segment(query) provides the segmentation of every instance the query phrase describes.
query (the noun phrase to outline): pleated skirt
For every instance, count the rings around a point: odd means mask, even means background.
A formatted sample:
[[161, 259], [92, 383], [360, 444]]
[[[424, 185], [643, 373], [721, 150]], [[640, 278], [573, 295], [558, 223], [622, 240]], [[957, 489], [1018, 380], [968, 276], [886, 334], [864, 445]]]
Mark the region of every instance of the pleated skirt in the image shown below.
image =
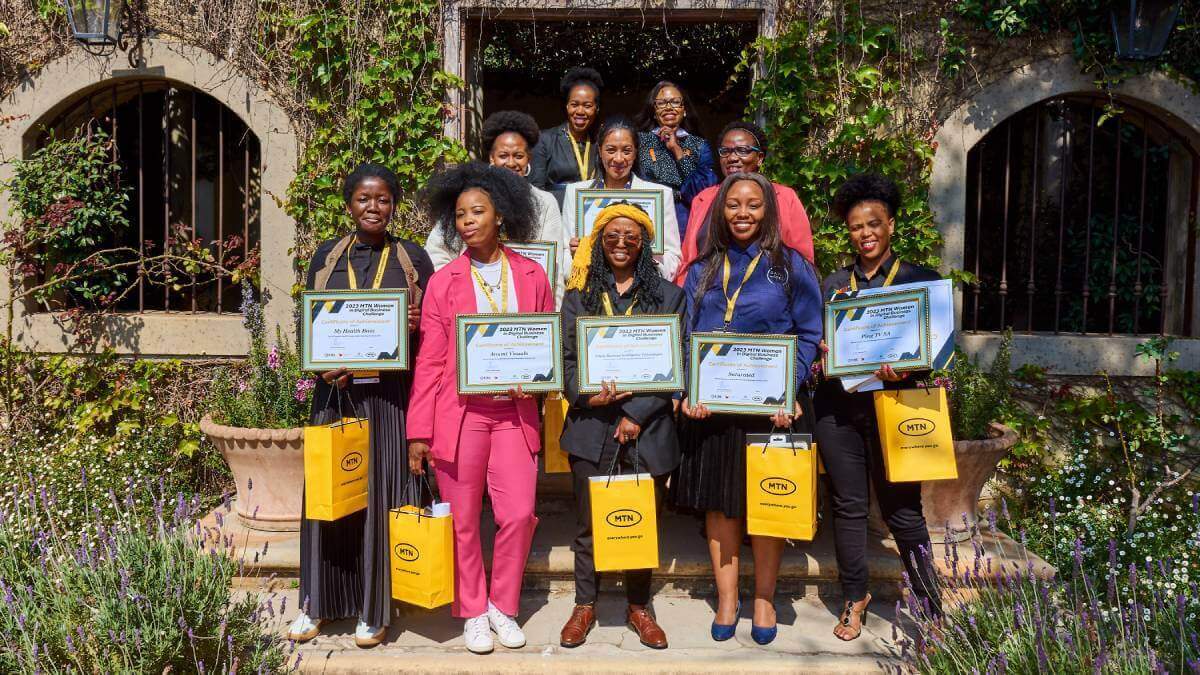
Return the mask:
[[[369, 420], [368, 505], [366, 509], [334, 521], [301, 520], [300, 601], [312, 619], [329, 619], [356, 617], [372, 626], [389, 626], [391, 615], [389, 536], [389, 510], [403, 505], [416, 486], [408, 469], [404, 410], [407, 404], [408, 375], [399, 373], [383, 373], [378, 383], [350, 385], [349, 391], [358, 412]], [[340, 418], [335, 394], [330, 400], [330, 388], [321, 382], [315, 390], [311, 424], [328, 424]], [[343, 394], [341, 412], [352, 417], [351, 408]]]
[[[669, 500], [677, 509], [701, 514], [710, 511], [722, 512], [728, 518], [744, 518], [746, 514], [746, 434], [769, 433], [773, 430], [773, 422], [766, 415], [714, 414], [703, 420], [684, 419], [680, 433], [681, 461], [670, 482]], [[797, 395], [804, 414], [794, 422], [793, 432], [812, 434], [814, 416], [809, 396], [806, 391]]]

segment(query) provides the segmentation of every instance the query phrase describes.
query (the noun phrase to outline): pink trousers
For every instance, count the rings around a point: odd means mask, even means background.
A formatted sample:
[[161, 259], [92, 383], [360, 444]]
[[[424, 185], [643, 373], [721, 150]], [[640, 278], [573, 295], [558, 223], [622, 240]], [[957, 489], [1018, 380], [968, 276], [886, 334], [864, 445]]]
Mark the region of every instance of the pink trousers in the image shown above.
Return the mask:
[[[455, 599], [452, 611], [455, 617], [470, 618], [485, 614], [489, 598], [500, 611], [512, 617], [517, 614], [524, 571], [537, 521], [534, 512], [537, 463], [524, 438], [515, 404], [511, 400], [477, 396], [468, 403], [462, 424], [456, 458], [452, 463], [437, 461], [434, 466], [442, 498], [450, 503], [455, 533]], [[497, 527], [492, 560], [490, 594], [484, 568], [480, 536], [482, 497], [486, 485]]]

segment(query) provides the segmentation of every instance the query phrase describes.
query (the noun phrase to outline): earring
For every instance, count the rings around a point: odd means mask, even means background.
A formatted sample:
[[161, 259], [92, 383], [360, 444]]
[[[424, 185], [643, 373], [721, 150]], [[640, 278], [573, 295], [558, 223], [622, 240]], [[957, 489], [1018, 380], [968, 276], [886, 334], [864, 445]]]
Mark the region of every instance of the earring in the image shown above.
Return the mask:
[[526, 177], [530, 175], [531, 171], [531, 164], [527, 164], [524, 170], [523, 175], [526, 176]]

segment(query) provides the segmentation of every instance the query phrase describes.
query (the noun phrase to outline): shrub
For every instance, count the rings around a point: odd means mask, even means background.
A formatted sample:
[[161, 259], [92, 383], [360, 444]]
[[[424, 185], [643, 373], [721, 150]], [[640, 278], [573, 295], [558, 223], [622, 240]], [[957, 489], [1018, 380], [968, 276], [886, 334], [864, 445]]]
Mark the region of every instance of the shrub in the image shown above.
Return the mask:
[[215, 422], [231, 426], [250, 428], [290, 428], [306, 424], [309, 416], [309, 403], [316, 380], [302, 371], [299, 356], [277, 329], [276, 345], [268, 348], [265, 337], [265, 327], [261, 306], [255, 300], [251, 286], [243, 282], [243, 321], [251, 337], [251, 349], [247, 362], [221, 369], [213, 381], [208, 404]]
[[[262, 603], [256, 596], [234, 597], [230, 586], [240, 567], [222, 553], [203, 549], [190, 525], [200, 501], [178, 497], [173, 503], [154, 500], [155, 514], [147, 523], [131, 509], [136, 491], [127, 492], [115, 521], [97, 519], [93, 528], [98, 534], [76, 544], [48, 529], [28, 538], [22, 530], [10, 528], [12, 513], [0, 523], [0, 589], [5, 607], [0, 614], [0, 672], [95, 672], [99, 673], [224, 672], [276, 672], [285, 665], [286, 655], [282, 643], [267, 626], [268, 617], [276, 616], [273, 601]], [[30, 496], [31, 508], [53, 511], [54, 502]]]
[[1010, 407], [1012, 386], [1011, 361], [1011, 331], [1005, 331], [995, 358], [986, 370], [976, 362], [972, 362], [961, 350], [957, 350], [952, 364], [948, 371], [934, 381], [947, 387], [954, 438], [961, 440], [972, 440], [988, 438], [990, 423], [1001, 420]]

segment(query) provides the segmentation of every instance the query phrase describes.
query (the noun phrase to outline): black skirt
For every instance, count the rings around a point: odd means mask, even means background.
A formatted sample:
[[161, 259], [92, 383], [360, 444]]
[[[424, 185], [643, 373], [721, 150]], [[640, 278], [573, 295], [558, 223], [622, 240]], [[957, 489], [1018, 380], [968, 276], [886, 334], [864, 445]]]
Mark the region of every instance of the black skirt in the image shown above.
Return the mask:
[[[670, 482], [670, 502], [678, 509], [699, 512], [718, 511], [730, 518], [744, 518], [746, 514], [746, 434], [769, 433], [773, 430], [773, 424], [769, 417], [762, 415], [715, 414], [704, 420], [683, 419], [681, 434], [681, 462]], [[793, 432], [811, 434], [815, 420], [810, 398], [805, 390], [797, 395], [803, 415], [794, 422]]]
[[[390, 623], [391, 607], [389, 540], [389, 510], [411, 502], [416, 483], [408, 469], [405, 418], [409, 385], [407, 374], [383, 372], [378, 383], [352, 384], [348, 389], [359, 414], [369, 419], [368, 504], [366, 509], [333, 521], [301, 520], [301, 564], [299, 586], [301, 606], [312, 619], [327, 619], [357, 617], [372, 626], [386, 626]], [[340, 418], [336, 395], [329, 397], [330, 387], [321, 382], [314, 392], [311, 424], [328, 424]], [[343, 393], [341, 415], [355, 416]]]

